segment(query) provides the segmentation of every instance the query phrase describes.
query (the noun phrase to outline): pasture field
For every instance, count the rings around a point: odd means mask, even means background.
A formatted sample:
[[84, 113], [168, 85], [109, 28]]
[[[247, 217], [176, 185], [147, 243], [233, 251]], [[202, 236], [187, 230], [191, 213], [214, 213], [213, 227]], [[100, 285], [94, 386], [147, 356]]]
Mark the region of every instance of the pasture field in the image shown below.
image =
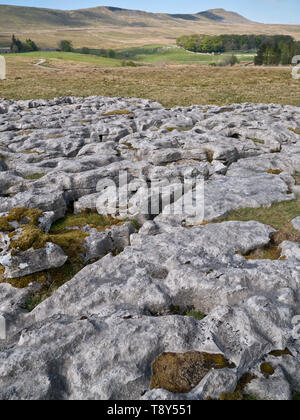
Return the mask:
[[[84, 97], [95, 95], [150, 98], [158, 101], [167, 107], [182, 106], [188, 106], [194, 104], [214, 104], [221, 105], [244, 102], [265, 103], [276, 103], [300, 106], [300, 81], [292, 78], [291, 69], [282, 67], [246, 67], [242, 64], [232, 67], [212, 67], [206, 64], [182, 64], [140, 65], [136, 67], [122, 67], [122, 60], [68, 53], [30, 53], [16, 56], [12, 55], [7, 55], [7, 79], [0, 82], [0, 97], [15, 99], [48, 98], [71, 95]], [[33, 66], [41, 58], [45, 58], [48, 69], [41, 67]]]
[[[230, 53], [215, 55], [197, 53], [193, 53], [180, 48], [164, 46], [149, 45], [147, 46], [116, 50], [116, 58], [108, 58], [97, 55], [100, 50], [92, 50], [96, 55], [90, 54], [85, 55], [80, 53], [52, 52], [39, 51], [35, 52], [12, 54], [7, 55], [7, 57], [17, 57], [21, 56], [39, 59], [55, 59], [78, 62], [91, 63], [106, 66], [120, 66], [124, 60], [131, 60], [138, 64], [153, 64], [157, 65], [164, 64], [207, 64], [221, 61], [226, 55], [230, 55]], [[253, 62], [255, 54], [246, 54], [238, 53], [237, 56], [241, 62]]]
[[59, 52], [53, 52], [35, 51], [37, 52], [22, 53], [14, 54], [10, 54], [6, 55], [6, 59], [9, 61], [10, 57], [14, 57], [18, 61], [19, 57], [23, 57], [27, 59], [33, 59], [32, 63], [36, 62], [40, 59], [46, 59], [48, 63], [52, 60], [58, 60], [67, 62], [70, 61], [74, 63], [80, 63], [95, 64], [101, 66], [106, 66], [113, 67], [121, 64], [117, 60], [104, 57], [100, 57], [92, 55], [85, 55], [77, 53]]
[[[150, 46], [139, 47], [120, 50], [120, 54], [129, 56], [127, 58], [137, 62], [156, 64], [195, 64], [193, 63], [207, 64], [221, 61], [226, 55], [230, 55], [230, 53], [215, 55], [196, 53], [191, 52], [183, 49], [170, 46]], [[253, 62], [254, 60], [255, 54], [245, 54], [240, 53], [236, 54], [241, 62]]]

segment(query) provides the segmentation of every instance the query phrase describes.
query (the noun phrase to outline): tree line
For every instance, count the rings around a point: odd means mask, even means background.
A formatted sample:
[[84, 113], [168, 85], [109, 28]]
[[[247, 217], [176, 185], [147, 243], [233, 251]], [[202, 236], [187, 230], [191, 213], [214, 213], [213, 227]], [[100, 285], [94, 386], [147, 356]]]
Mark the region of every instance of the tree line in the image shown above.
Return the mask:
[[59, 42], [59, 50], [65, 52], [71, 52], [83, 54], [87, 55], [91, 54], [109, 58], [116, 58], [117, 54], [115, 50], [109, 49], [93, 49], [86, 47], [84, 47], [76, 49], [73, 47], [72, 41], [68, 40], [63, 40]]
[[300, 55], [300, 42], [296, 42], [291, 38], [290, 40], [270, 39], [263, 43], [258, 50], [257, 55], [254, 61], [256, 65], [287, 65], [291, 64], [294, 56]]
[[210, 35], [184, 35], [177, 38], [177, 45], [187, 50], [195, 52], [210, 53], [214, 52], [217, 53], [237, 51], [246, 52], [259, 50], [260, 47], [266, 43], [270, 42], [274, 42], [277, 44], [281, 42], [286, 43], [294, 42], [293, 38], [289, 36], [281, 35], [267, 36], [269, 35], [232, 35], [228, 34], [212, 36]]

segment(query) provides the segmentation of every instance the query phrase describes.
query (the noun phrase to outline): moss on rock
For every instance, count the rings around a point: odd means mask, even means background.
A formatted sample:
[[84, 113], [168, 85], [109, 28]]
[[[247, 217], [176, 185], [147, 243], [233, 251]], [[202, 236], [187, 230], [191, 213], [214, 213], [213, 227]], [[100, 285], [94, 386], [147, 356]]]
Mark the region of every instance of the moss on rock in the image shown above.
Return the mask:
[[[41, 289], [33, 293], [25, 304], [26, 310], [31, 310], [48, 297], [59, 287], [72, 278], [85, 266], [84, 255], [86, 251], [84, 247], [84, 241], [90, 235], [79, 228], [87, 225], [100, 231], [102, 231], [116, 225], [120, 225], [125, 222], [101, 215], [97, 213], [89, 211], [82, 212], [76, 215], [70, 213], [64, 218], [56, 222], [51, 228], [50, 233], [46, 233], [38, 227], [39, 219], [43, 214], [43, 210], [20, 207], [11, 210], [7, 216], [0, 218], [0, 231], [8, 232], [10, 240], [10, 245], [9, 249], [13, 255], [26, 251], [32, 248], [37, 249], [43, 248], [48, 241], [61, 247], [64, 252], [68, 257], [68, 261], [60, 268], [51, 269], [25, 276], [11, 279], [4, 279], [4, 267], [0, 265], [0, 282], [10, 283], [13, 287], [20, 288], [26, 287], [31, 283], [39, 282], [42, 286]], [[16, 229], [8, 222], [17, 222], [21, 225]]]
[[293, 356], [289, 349], [287, 348], [283, 350], [276, 350], [269, 353], [269, 355], [276, 357], [281, 357], [285, 355], [292, 356], [293, 358]]
[[241, 378], [238, 382], [237, 386], [234, 392], [232, 393], [222, 393], [220, 396], [219, 400], [224, 401], [235, 401], [252, 400], [256, 400], [258, 399], [256, 396], [247, 394], [245, 393], [245, 389], [248, 384], [253, 380], [257, 378], [254, 374], [253, 376], [250, 372], [246, 372]]
[[23, 207], [18, 207], [10, 210], [7, 216], [0, 217], [0, 231], [5, 232], [10, 232], [14, 231], [14, 227], [9, 222], [16, 222], [21, 223], [25, 225], [27, 224], [32, 225], [37, 227], [39, 219], [43, 214], [43, 210], [34, 209]]
[[262, 374], [266, 377], [272, 376], [275, 372], [275, 370], [272, 366], [271, 364], [267, 363], [262, 363], [260, 367], [260, 370]]
[[150, 389], [162, 388], [174, 393], [188, 393], [202, 380], [211, 369], [222, 369], [228, 367], [235, 367], [226, 360], [222, 354], [212, 354], [197, 352], [188, 352], [186, 353], [164, 353], [156, 359], [152, 366], [152, 376], [150, 385]]
[[300, 129], [297, 129], [289, 128], [289, 130], [298, 135], [300, 135]]
[[164, 129], [170, 132], [172, 132], [176, 130], [181, 131], [187, 131], [191, 130], [191, 127], [175, 126], [173, 127], [164, 127]]
[[8, 222], [7, 218], [5, 217], [0, 217], [0, 232], [12, 232], [14, 229]]
[[283, 172], [281, 170], [271, 169], [270, 168], [267, 172], [267, 174], [279, 175]]
[[104, 216], [92, 211], [83, 211], [77, 214], [71, 213], [67, 214], [64, 218], [59, 220], [52, 225], [50, 233], [59, 233], [64, 232], [66, 228], [90, 226], [91, 228], [95, 228], [99, 231], [104, 230], [110, 227], [116, 225], [120, 225], [124, 222], [113, 218], [109, 216]]
[[11, 240], [9, 250], [11, 250], [13, 255], [26, 251], [31, 248], [38, 249], [43, 248], [48, 240], [48, 235], [44, 233], [41, 229], [33, 225], [29, 224], [27, 225], [21, 225], [20, 230], [17, 230], [9, 234], [10, 240]]
[[83, 244], [86, 238], [89, 234], [78, 229], [74, 230], [67, 230], [64, 232], [53, 234], [48, 235], [49, 241], [58, 245], [61, 247], [70, 260], [74, 261], [80, 261], [85, 252]]
[[108, 112], [101, 115], [102, 116], [112, 116], [125, 115], [129, 115], [133, 114], [133, 112], [128, 110], [115, 110]]

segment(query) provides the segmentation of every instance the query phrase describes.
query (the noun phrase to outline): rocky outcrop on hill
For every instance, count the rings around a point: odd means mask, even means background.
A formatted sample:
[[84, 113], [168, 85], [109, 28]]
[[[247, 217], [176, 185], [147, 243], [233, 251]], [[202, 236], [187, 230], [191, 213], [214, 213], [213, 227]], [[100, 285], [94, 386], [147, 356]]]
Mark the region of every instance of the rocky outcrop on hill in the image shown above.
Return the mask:
[[6, 321], [6, 339], [0, 339], [0, 399], [243, 399], [292, 399], [300, 390], [300, 233], [299, 229], [300, 203], [300, 109], [289, 106], [254, 104], [237, 104], [225, 107], [207, 106], [167, 109], [150, 100], [96, 97], [84, 98], [68, 97], [52, 100], [0, 101], [0, 316]]

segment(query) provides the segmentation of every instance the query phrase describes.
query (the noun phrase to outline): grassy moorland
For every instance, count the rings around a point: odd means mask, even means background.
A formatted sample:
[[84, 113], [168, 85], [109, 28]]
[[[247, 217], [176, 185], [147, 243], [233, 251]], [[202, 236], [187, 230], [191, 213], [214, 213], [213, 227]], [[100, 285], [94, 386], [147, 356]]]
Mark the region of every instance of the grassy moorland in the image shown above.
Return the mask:
[[[50, 98], [67, 95], [82, 96], [98, 95], [148, 98], [159, 101], [166, 107], [181, 106], [187, 106], [193, 104], [215, 104], [219, 105], [242, 102], [255, 102], [288, 104], [300, 106], [300, 81], [292, 79], [290, 68], [246, 67], [240, 65], [233, 67], [220, 68], [197, 64], [179, 64], [143, 65], [136, 67], [122, 67], [121, 60], [75, 54], [45, 53], [35, 53], [30, 55], [7, 56], [7, 79], [0, 82], [0, 97], [15, 99]], [[44, 64], [52, 68], [48, 69], [34, 66], [42, 55], [48, 61]]]

